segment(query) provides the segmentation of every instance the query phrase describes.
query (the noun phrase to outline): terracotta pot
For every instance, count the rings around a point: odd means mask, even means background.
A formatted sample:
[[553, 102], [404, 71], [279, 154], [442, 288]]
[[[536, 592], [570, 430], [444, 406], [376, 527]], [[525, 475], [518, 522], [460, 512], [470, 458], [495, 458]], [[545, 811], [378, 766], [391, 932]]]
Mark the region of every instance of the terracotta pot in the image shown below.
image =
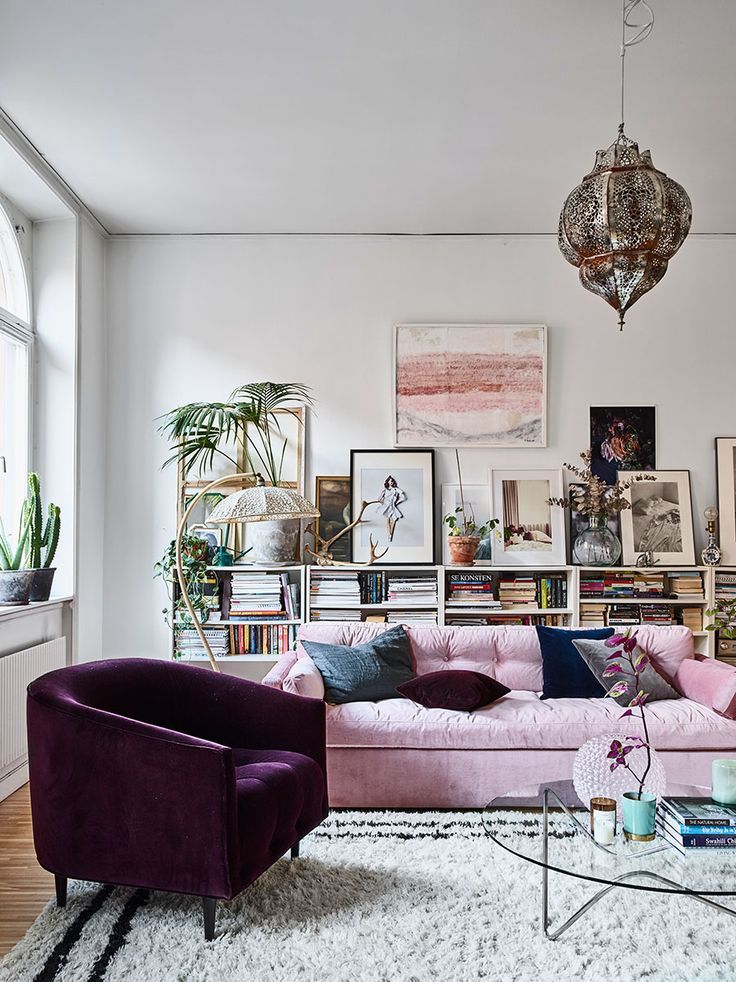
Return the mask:
[[448, 536], [448, 546], [450, 554], [450, 560], [453, 565], [473, 565], [476, 553], [480, 543], [480, 537], [476, 536]]

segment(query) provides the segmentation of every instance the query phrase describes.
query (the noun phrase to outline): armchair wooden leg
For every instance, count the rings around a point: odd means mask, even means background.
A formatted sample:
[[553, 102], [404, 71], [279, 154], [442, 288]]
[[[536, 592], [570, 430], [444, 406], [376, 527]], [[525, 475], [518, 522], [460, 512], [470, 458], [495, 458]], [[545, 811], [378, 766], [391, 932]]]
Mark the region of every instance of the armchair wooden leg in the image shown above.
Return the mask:
[[290, 857], [292, 860], [298, 858], [300, 854], [300, 841], [297, 841], [291, 848], [290, 853]]
[[55, 886], [57, 906], [60, 907], [65, 907], [67, 902], [67, 877], [55, 873]]
[[213, 941], [215, 930], [216, 898], [202, 897], [205, 941]]

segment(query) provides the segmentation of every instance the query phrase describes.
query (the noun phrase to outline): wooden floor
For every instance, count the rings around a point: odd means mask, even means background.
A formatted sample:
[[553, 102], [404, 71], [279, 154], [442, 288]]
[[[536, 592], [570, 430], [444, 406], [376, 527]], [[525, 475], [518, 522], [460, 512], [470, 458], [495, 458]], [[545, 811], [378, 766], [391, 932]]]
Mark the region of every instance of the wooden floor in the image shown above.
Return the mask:
[[53, 876], [39, 866], [36, 860], [32, 840], [29, 789], [27, 784], [0, 803], [0, 956], [6, 953], [25, 933], [54, 892]]

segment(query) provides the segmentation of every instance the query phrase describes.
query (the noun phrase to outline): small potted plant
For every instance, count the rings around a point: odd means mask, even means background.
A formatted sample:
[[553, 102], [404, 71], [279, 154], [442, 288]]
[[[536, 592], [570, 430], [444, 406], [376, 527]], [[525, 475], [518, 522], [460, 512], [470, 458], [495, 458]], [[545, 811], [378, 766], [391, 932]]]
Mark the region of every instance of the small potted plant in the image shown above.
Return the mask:
[[[210, 558], [207, 543], [200, 537], [186, 533], [182, 538], [182, 561], [188, 596], [201, 624], [205, 624], [208, 620], [214, 602], [213, 598], [205, 593], [205, 585], [207, 578], [207, 569]], [[167, 625], [173, 629], [186, 629], [192, 627], [192, 619], [178, 588], [176, 569], [176, 541], [172, 539], [160, 561], [154, 565], [154, 577], [161, 577], [164, 581], [171, 606], [162, 610]], [[175, 659], [181, 656], [177, 631], [174, 655]]]
[[24, 567], [24, 553], [30, 530], [29, 504], [26, 500], [22, 506], [16, 543], [11, 542], [0, 518], [0, 605], [17, 606], [29, 604], [35, 571]]
[[[627, 735], [623, 740], [615, 739], [611, 741], [608, 757], [611, 761], [610, 770], [614, 771], [623, 766], [633, 777], [638, 787], [633, 791], [623, 793], [623, 813], [624, 831], [627, 838], [637, 841], [651, 841], [655, 838], [656, 818], [656, 794], [643, 790], [652, 764], [652, 750], [649, 740], [645, 706], [650, 694], [641, 689], [640, 678], [650, 660], [648, 654], [637, 644], [637, 633], [629, 629], [622, 633], [613, 635], [604, 643], [613, 650], [608, 657], [608, 664], [602, 673], [605, 677], [618, 679], [606, 695], [613, 698], [632, 695], [628, 706], [621, 715], [621, 719], [629, 717], [641, 719], [643, 736]], [[632, 765], [630, 755], [637, 750], [645, 751], [643, 770], [639, 774]]]
[[715, 606], [706, 610], [706, 615], [714, 619], [704, 627], [706, 631], [713, 632], [717, 631], [720, 637], [730, 640], [736, 639], [736, 598], [718, 598], [715, 602]]
[[26, 565], [34, 574], [30, 597], [31, 602], [47, 601], [50, 596], [55, 570], [52, 564], [58, 544], [60, 531], [60, 507], [52, 503], [48, 506], [46, 519], [44, 519], [39, 475], [33, 472], [28, 475], [28, 500], [29, 528], [26, 546]]
[[444, 521], [448, 527], [448, 546], [452, 565], [473, 565], [477, 551], [482, 539], [495, 529], [499, 522], [496, 518], [480, 525], [476, 524], [471, 505], [466, 507], [458, 451], [456, 450], [458, 477], [461, 504], [455, 509], [455, 513], [444, 517]]

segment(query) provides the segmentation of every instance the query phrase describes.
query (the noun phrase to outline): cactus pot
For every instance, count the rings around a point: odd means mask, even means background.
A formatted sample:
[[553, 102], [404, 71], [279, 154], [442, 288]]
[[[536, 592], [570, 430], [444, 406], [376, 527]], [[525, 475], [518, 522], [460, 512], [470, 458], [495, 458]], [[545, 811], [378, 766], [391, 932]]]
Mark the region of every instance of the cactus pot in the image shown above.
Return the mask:
[[55, 572], [55, 568], [40, 568], [32, 571], [34, 575], [31, 589], [30, 598], [31, 602], [47, 601], [50, 596], [53, 580]]
[[28, 605], [35, 574], [35, 570], [1, 570], [0, 575], [0, 605], [13, 606]]

